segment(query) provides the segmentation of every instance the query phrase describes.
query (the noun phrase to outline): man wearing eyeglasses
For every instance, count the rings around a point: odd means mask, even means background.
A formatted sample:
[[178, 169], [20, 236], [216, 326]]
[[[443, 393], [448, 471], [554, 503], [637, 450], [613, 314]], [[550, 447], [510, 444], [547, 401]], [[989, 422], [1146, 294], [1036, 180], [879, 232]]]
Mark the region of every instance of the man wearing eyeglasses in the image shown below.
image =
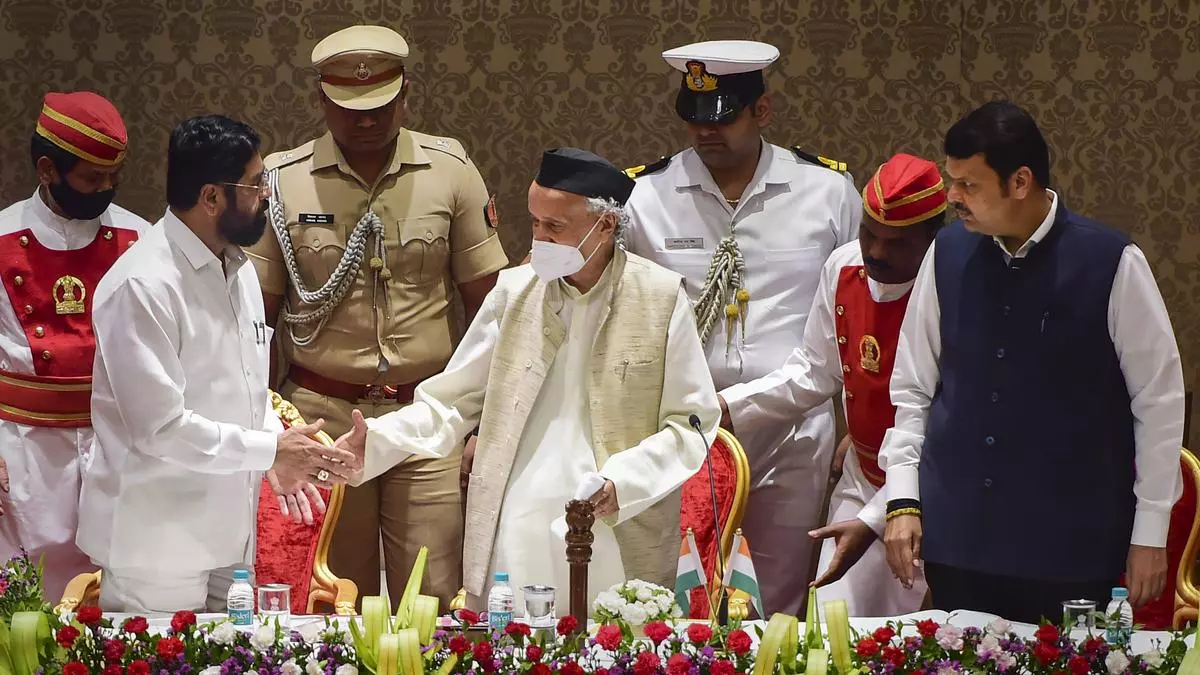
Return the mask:
[[[268, 215], [270, 230], [250, 252], [259, 272], [269, 323], [276, 326], [283, 358], [280, 393], [308, 419], [324, 418], [335, 436], [350, 429], [353, 408], [376, 418], [411, 402], [417, 383], [441, 371], [508, 260], [495, 233], [495, 214], [482, 179], [460, 142], [407, 129], [406, 41], [396, 32], [383, 26], [353, 26], [326, 37], [313, 48], [312, 61], [319, 75], [318, 89], [328, 133], [297, 148], [265, 158], [274, 193]], [[397, 603], [421, 545], [429, 548], [426, 591], [448, 604], [460, 586], [463, 518], [459, 484], [460, 450], [447, 457], [405, 462], [364, 485], [347, 490], [328, 561], [336, 574], [357, 583], [361, 597], [379, 594], [380, 578], [379, 542], [382, 538], [389, 596]]]

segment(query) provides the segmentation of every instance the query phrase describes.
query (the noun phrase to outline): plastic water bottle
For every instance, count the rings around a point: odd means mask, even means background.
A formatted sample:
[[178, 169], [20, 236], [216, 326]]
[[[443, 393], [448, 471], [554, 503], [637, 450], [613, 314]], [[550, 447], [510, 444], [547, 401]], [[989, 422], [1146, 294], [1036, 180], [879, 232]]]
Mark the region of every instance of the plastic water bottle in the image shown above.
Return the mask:
[[1128, 590], [1123, 587], [1116, 587], [1112, 589], [1111, 600], [1105, 612], [1107, 620], [1106, 640], [1110, 645], [1128, 646], [1131, 638], [1133, 622], [1133, 611], [1128, 599]]
[[509, 584], [509, 576], [507, 572], [495, 572], [494, 581], [488, 597], [488, 617], [489, 629], [493, 631], [501, 631], [513, 620], [514, 600], [514, 593]]
[[229, 588], [227, 595], [227, 608], [228, 616], [234, 626], [241, 627], [251, 627], [254, 622], [254, 615], [255, 595], [253, 587], [249, 584], [249, 572], [243, 569], [233, 571], [233, 582]]

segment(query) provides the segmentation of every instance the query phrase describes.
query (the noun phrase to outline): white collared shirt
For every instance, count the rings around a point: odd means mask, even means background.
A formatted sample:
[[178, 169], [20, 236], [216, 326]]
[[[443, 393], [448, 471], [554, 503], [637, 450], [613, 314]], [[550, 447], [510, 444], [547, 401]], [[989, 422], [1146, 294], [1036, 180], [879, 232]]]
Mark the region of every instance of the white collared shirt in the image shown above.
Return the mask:
[[94, 322], [97, 345], [93, 382], [92, 416], [96, 439], [91, 463], [84, 470], [78, 545], [104, 567], [203, 571], [246, 561], [257, 506], [254, 495], [262, 474], [272, 466], [281, 424], [268, 410], [269, 335], [256, 273], [240, 248], [229, 248], [221, 260], [171, 211], [124, 255], [102, 280], [96, 292]]
[[[1137, 500], [1131, 544], [1152, 547], [1165, 547], [1172, 507], [1183, 491], [1179, 464], [1184, 422], [1184, 384], [1178, 347], [1167, 311], [1145, 256], [1136, 245], [1128, 245], [1121, 256], [1111, 289], [1108, 311], [1108, 328], [1129, 392], [1134, 423], [1136, 480], [1133, 489]], [[940, 381], [939, 357], [941, 352], [940, 307], [934, 270], [935, 245], [930, 248], [922, 264], [902, 326], [891, 384], [891, 398], [897, 409], [894, 427], [887, 432], [879, 456], [879, 464], [886, 472], [886, 499], [919, 499], [918, 472], [930, 404]], [[1059, 201], [1057, 194], [1050, 190], [1052, 201], [1048, 214], [1032, 236], [1013, 253], [997, 238], [1007, 262], [1026, 256], [1052, 229]], [[1066, 377], [1086, 377], [1087, 373], [1066, 373]]]

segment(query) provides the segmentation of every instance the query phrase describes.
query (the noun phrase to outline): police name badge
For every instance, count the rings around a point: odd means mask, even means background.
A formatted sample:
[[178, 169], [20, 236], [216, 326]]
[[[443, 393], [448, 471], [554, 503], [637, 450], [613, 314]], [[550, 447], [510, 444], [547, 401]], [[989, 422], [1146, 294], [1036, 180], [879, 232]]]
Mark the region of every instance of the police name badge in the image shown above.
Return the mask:
[[334, 224], [334, 214], [330, 213], [299, 213], [299, 224]]
[[684, 238], [665, 238], [665, 246], [667, 250], [691, 250], [704, 249], [704, 239], [701, 237], [688, 237]]

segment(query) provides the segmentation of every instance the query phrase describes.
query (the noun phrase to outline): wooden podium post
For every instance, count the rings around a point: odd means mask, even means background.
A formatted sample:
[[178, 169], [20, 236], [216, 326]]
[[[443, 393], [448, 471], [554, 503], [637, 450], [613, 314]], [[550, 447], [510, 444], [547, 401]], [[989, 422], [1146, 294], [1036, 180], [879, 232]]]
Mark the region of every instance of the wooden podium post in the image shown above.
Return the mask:
[[565, 538], [567, 546], [566, 553], [569, 566], [569, 592], [570, 614], [577, 620], [578, 630], [586, 632], [588, 617], [588, 568], [591, 558], [594, 539], [592, 528], [594, 521], [594, 508], [591, 502], [586, 500], [572, 500], [566, 504], [566, 519], [568, 530]]

